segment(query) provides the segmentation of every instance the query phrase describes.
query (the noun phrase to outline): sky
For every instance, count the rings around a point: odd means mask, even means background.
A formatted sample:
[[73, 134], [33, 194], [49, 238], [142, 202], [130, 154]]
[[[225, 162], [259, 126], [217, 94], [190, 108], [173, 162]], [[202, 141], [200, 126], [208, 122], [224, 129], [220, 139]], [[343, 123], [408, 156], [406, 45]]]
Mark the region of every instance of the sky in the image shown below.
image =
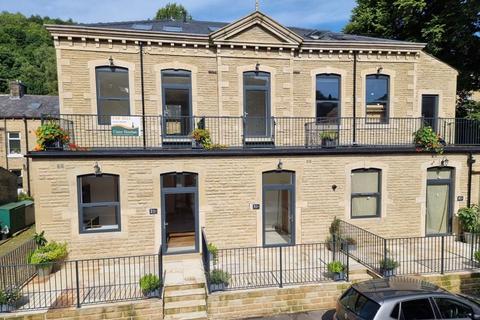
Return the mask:
[[[123, 0], [0, 0], [0, 11], [19, 12], [27, 16], [36, 14], [53, 18], [72, 19], [76, 22], [86, 23], [140, 20], [153, 18], [157, 10], [169, 2], [176, 2], [185, 6], [195, 20], [230, 22], [236, 20], [251, 13], [255, 8], [255, 0]], [[349, 19], [351, 11], [355, 4], [355, 0], [259, 0], [260, 10], [284, 25], [291, 26], [314, 28], [325, 30], [340, 31]]]

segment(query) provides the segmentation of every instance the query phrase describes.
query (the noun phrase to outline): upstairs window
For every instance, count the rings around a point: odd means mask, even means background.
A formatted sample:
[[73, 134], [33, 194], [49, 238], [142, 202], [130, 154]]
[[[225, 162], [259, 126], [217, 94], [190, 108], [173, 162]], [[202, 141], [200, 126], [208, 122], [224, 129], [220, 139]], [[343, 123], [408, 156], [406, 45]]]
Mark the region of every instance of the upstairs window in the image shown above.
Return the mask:
[[80, 233], [111, 231], [116, 231], [120, 230], [120, 213], [119, 190], [119, 178], [117, 175], [103, 174], [101, 175], [87, 175], [78, 177], [79, 199], [79, 215]]
[[11, 156], [17, 156], [21, 155], [21, 146], [20, 133], [18, 132], [8, 132], [7, 136], [8, 138], [8, 155]]
[[380, 217], [381, 190], [380, 186], [381, 182], [381, 170], [377, 169], [358, 169], [352, 171], [351, 178], [351, 217], [353, 218]]
[[337, 119], [340, 115], [340, 75], [332, 74], [320, 74], [316, 76], [316, 113], [317, 121]]
[[97, 108], [98, 120], [98, 124], [105, 125], [110, 125], [111, 121], [111, 116], [126, 116], [130, 115], [130, 98], [128, 74], [128, 69], [119, 67], [96, 67]]
[[367, 75], [366, 80], [366, 119], [368, 123], [388, 123], [389, 113], [389, 76], [380, 74], [374, 74], [372, 75]]

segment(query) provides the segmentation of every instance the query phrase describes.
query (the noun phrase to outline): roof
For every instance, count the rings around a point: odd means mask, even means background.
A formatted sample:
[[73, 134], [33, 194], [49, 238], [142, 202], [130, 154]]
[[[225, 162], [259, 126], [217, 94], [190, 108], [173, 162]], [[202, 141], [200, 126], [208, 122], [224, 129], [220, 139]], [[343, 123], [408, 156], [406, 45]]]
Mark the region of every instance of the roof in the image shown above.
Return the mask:
[[441, 288], [433, 284], [426, 281], [408, 277], [392, 277], [390, 278], [384, 278], [365, 281], [353, 285], [352, 287], [370, 299], [378, 302], [382, 302], [386, 300], [395, 299], [414, 294], [417, 295], [428, 295], [433, 293], [438, 294], [447, 294], [448, 292]]
[[[190, 34], [207, 36], [212, 33], [230, 24], [231, 23], [192, 20], [188, 21], [154, 20], [140, 20], [136, 21], [126, 21], [101, 23], [77, 24], [77, 26], [106, 29], [110, 29], [136, 31], [144, 31], [181, 34]], [[369, 42], [410, 43], [408, 42], [395, 40], [355, 35], [329, 31], [296, 27], [286, 27], [307, 41], [350, 41]], [[181, 28], [181, 31], [170, 31], [168, 27]]]
[[40, 118], [44, 114], [59, 114], [59, 100], [58, 96], [40, 95], [24, 95], [20, 98], [13, 98], [9, 95], [0, 95], [0, 118]]

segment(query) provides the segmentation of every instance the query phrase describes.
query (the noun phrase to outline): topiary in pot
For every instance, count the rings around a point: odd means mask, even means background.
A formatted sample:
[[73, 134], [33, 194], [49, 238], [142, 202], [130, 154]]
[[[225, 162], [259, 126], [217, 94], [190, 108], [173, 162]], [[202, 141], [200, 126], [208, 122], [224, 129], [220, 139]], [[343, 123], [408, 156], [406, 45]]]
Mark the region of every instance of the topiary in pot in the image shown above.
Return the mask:
[[8, 288], [4, 289], [0, 289], [0, 313], [5, 312], [10, 312], [15, 310], [18, 302], [21, 298], [21, 294], [19, 290], [15, 288]]
[[323, 131], [325, 132], [321, 132], [319, 136], [320, 136], [321, 142], [322, 147], [335, 147], [337, 143], [338, 134], [334, 131]]
[[389, 258], [384, 259], [386, 260], [380, 260], [380, 269], [384, 277], [390, 277], [395, 275], [395, 270], [399, 265], [399, 263], [393, 259]]
[[210, 285], [211, 291], [221, 291], [225, 290], [226, 287], [228, 287], [229, 283], [231, 277], [229, 273], [219, 269], [214, 269], [216, 270], [211, 271], [209, 277], [210, 281]]
[[161, 286], [161, 281], [159, 277], [153, 274], [148, 274], [141, 277], [139, 282], [142, 292], [145, 297], [150, 297], [159, 296], [159, 290]]
[[346, 251], [348, 248], [348, 252], [350, 252], [356, 250], [356, 245], [357, 243], [355, 239], [351, 237], [347, 237], [343, 240], [342, 245], [342, 250]]
[[36, 265], [39, 276], [47, 276], [51, 273], [54, 266], [65, 259], [68, 255], [67, 244], [65, 243], [58, 243], [53, 241], [46, 244], [45, 246], [37, 248], [28, 258], [30, 264]]
[[209, 243], [207, 246], [207, 248], [210, 258], [209, 256], [210, 260], [211, 261], [215, 264], [217, 263], [218, 255], [218, 249], [213, 243]]
[[339, 261], [333, 261], [327, 264], [327, 269], [332, 275], [333, 280], [336, 281], [341, 281], [345, 279], [345, 266]]
[[473, 233], [477, 233], [480, 229], [480, 220], [479, 207], [476, 205], [472, 205], [469, 207], [463, 207], [459, 209], [456, 215], [461, 224], [464, 233], [465, 243], [473, 243]]

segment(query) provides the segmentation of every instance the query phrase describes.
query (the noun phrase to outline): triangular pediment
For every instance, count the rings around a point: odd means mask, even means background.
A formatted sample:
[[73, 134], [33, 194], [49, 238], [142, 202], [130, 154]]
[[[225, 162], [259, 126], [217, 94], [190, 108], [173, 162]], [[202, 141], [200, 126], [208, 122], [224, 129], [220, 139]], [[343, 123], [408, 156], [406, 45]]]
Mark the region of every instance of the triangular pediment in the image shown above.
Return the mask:
[[210, 35], [212, 42], [216, 44], [256, 45], [279, 47], [296, 47], [302, 42], [302, 38], [287, 28], [281, 25], [261, 12], [257, 11], [218, 30]]

